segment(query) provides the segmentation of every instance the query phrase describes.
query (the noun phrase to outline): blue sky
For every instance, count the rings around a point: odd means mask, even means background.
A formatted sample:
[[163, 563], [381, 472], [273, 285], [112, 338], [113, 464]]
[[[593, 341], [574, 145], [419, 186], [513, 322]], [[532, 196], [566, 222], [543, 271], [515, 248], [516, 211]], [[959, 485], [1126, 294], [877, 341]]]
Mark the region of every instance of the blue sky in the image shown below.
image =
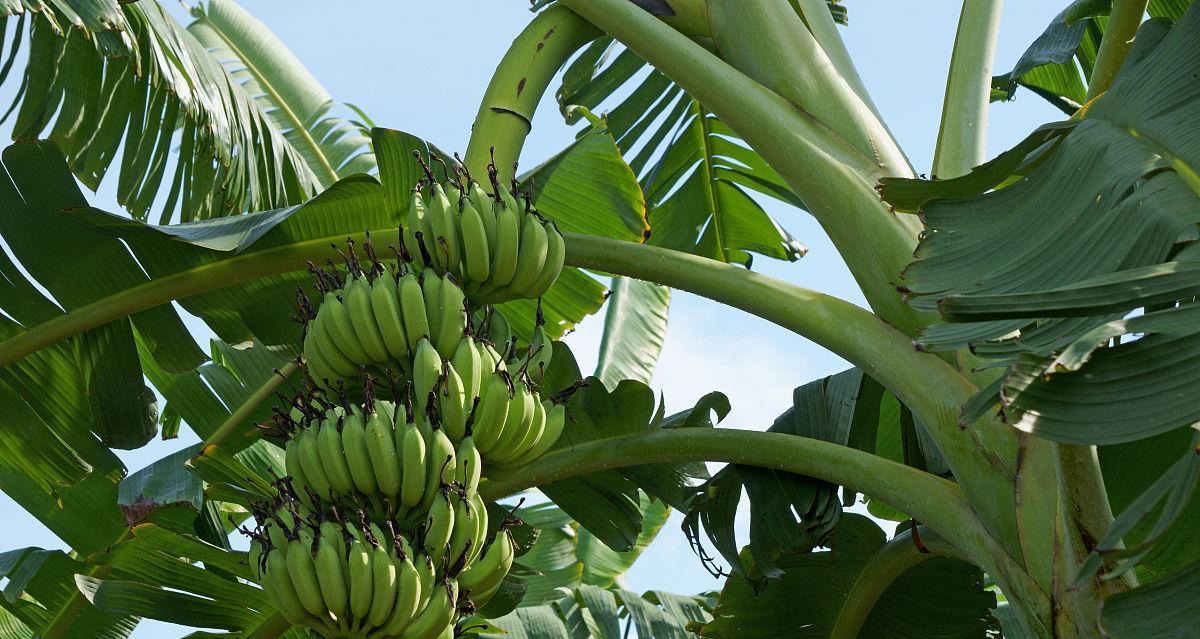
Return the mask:
[[[242, 0], [242, 4], [274, 30], [338, 101], [353, 102], [381, 125], [413, 132], [448, 150], [465, 148], [479, 98], [498, 59], [529, 18], [526, 0], [442, 0], [435, 2], [358, 1], [349, 3], [281, 2], [274, 0]], [[681, 410], [712, 389], [726, 392], [734, 406], [725, 426], [762, 429], [790, 405], [791, 388], [847, 367], [843, 361], [806, 340], [759, 319], [688, 294], [676, 293], [671, 309], [670, 330], [653, 384], [665, 397], [669, 410]], [[858, 68], [887, 122], [920, 172], [928, 172], [935, 142], [947, 69], [960, 3], [947, 0], [888, 1], [847, 0], [851, 25], [841, 30]], [[843, 263], [811, 218], [803, 212], [770, 202], [767, 209], [793, 234], [810, 247], [810, 253], [796, 264], [756, 259], [755, 270], [864, 305], [863, 299]], [[688, 593], [719, 588], [687, 547], [676, 516], [628, 575], [628, 588], [638, 591], [657, 589]], [[995, 69], [1005, 72], [1066, 2], [1010, 0], [1006, 3]], [[1061, 119], [1061, 114], [1025, 90], [1015, 102], [991, 105], [988, 156], [1006, 149], [1043, 122]], [[574, 136], [559, 115], [551, 94], [540, 108], [521, 160], [530, 167], [562, 148]], [[5, 522], [0, 551], [25, 546], [62, 547], [61, 542], [7, 498], [0, 494], [0, 520]], [[603, 317], [588, 319], [568, 340], [585, 371], [594, 364]], [[196, 441], [187, 435], [121, 455], [132, 471]], [[188, 631], [168, 624], [144, 622], [132, 636], [141, 639], [180, 637]], [[108, 184], [92, 200], [100, 208], [118, 210]], [[0, 103], [7, 105], [16, 83], [11, 80], [0, 92]], [[179, 19], [187, 21], [185, 10], [167, 1]], [[7, 140], [11, 127], [4, 125], [0, 132]]]

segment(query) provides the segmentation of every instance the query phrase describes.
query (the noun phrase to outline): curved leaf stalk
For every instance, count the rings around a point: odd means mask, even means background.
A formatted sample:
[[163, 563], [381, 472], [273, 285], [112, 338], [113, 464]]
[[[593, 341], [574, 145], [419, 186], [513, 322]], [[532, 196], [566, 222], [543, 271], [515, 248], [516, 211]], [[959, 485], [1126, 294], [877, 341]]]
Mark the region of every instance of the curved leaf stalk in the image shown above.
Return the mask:
[[570, 236], [566, 261], [575, 266], [633, 277], [684, 290], [739, 308], [806, 337], [843, 357], [888, 388], [910, 407], [925, 425], [984, 519], [992, 525], [1003, 545], [1017, 553], [1019, 546], [1011, 503], [1004, 503], [995, 496], [1011, 493], [1015, 471], [1009, 460], [1015, 459], [1016, 440], [1010, 428], [995, 421], [983, 420], [968, 430], [957, 427], [960, 406], [975, 392], [975, 387], [956, 370], [933, 354], [917, 352], [909, 338], [871, 313], [843, 300], [712, 260], [665, 249], [587, 236]]
[[220, 445], [244, 425], [257, 406], [271, 398], [275, 392], [299, 367], [295, 362], [289, 362], [283, 366], [237, 408], [230, 415], [212, 434], [204, 443], [208, 445]]
[[1114, 0], [1102, 40], [1097, 52], [1096, 59], [1089, 82], [1086, 100], [1090, 101], [1108, 90], [1122, 65], [1130, 49], [1147, 7], [1149, 0]]
[[992, 70], [1003, 4], [1003, 0], [964, 0], [949, 69], [940, 127], [933, 165], [933, 175], [943, 179], [957, 177], [965, 174], [986, 159], [986, 146]]
[[1050, 605], [1045, 594], [993, 539], [957, 484], [912, 467], [848, 447], [819, 440], [775, 433], [718, 428], [692, 428], [667, 430], [595, 440], [558, 449], [512, 475], [489, 480], [480, 486], [480, 494], [492, 501], [527, 488], [578, 475], [635, 465], [703, 460], [756, 466], [802, 474], [838, 484], [878, 499], [923, 521], [991, 575], [1035, 618], [1046, 618]]
[[[855, 66], [831, 13], [827, 0], [790, 0], [794, 9], [803, 19], [809, 30], [836, 70], [881, 123], [886, 126], [863, 81]], [[893, 137], [889, 135], [890, 141], [898, 146]]]
[[841, 607], [828, 639], [855, 639], [860, 636], [860, 630], [878, 601], [896, 579], [908, 570], [929, 559], [937, 557], [948, 557], [970, 562], [970, 558], [926, 526], [919, 526], [918, 531], [920, 547], [911, 530], [903, 531], [888, 541], [880, 551], [871, 557], [871, 561], [856, 580]]
[[517, 37], [497, 66], [486, 90], [474, 123], [465, 158], [467, 168], [479, 179], [483, 180], [487, 174], [490, 147], [496, 147], [495, 161], [502, 179], [512, 178], [512, 164], [518, 158], [525, 139], [530, 131], [534, 112], [555, 74], [578, 49], [601, 34], [593, 26], [565, 7], [554, 6], [538, 14]]
[[873, 309], [890, 323], [910, 335], [933, 319], [907, 306], [896, 293], [894, 280], [910, 261], [917, 237], [911, 221], [902, 221], [879, 200], [873, 185], [881, 171], [875, 159], [845, 141], [813, 116], [757, 82], [638, 7], [623, 0], [561, 0], [568, 6], [639, 54], [711, 110], [771, 164], [822, 225], [846, 261]]

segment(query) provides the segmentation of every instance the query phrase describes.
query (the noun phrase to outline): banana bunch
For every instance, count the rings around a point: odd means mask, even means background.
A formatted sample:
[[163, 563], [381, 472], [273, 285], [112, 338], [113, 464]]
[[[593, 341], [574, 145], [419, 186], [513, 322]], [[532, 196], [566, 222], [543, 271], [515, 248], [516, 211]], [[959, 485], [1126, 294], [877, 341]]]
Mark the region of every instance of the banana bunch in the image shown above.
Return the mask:
[[440, 491], [449, 487], [460, 491], [469, 498], [476, 499], [483, 461], [472, 436], [465, 436], [456, 445], [449, 437], [445, 428], [413, 410], [410, 402], [400, 404], [371, 398], [362, 409], [356, 405], [334, 406], [297, 417], [292, 413], [285, 448], [285, 466], [299, 499], [311, 508], [321, 501], [365, 501], [371, 513], [394, 518], [419, 518], [435, 501]]
[[319, 522], [303, 516], [297, 508], [285, 508], [272, 513], [251, 535], [250, 561], [254, 573], [273, 602], [290, 623], [311, 627], [327, 638], [382, 639], [435, 639], [454, 626], [460, 611], [474, 608], [468, 589], [460, 589], [462, 578], [475, 587], [492, 582], [510, 551], [497, 544], [497, 550], [490, 548], [481, 561], [472, 565], [464, 560], [472, 552], [467, 542], [460, 551], [459, 565], [440, 570], [426, 548], [417, 547], [388, 520], [386, 530], [360, 514], [360, 526], [338, 519]]
[[428, 342], [445, 359], [451, 358], [468, 325], [465, 294], [450, 274], [439, 275], [432, 269], [418, 269], [401, 259], [394, 270], [376, 259], [369, 243], [365, 245], [372, 265], [364, 271], [354, 251], [353, 242], [349, 242], [348, 273], [344, 278], [336, 268], [325, 269], [312, 267], [322, 299], [315, 313], [300, 293], [302, 314], [307, 319], [303, 350], [311, 377], [329, 386], [336, 379], [356, 380], [366, 365], [389, 371], [392, 365], [405, 372], [422, 342]]
[[421, 263], [442, 272], [450, 272], [462, 281], [469, 296], [480, 303], [495, 303], [520, 298], [540, 298], [561, 274], [565, 257], [565, 242], [556, 225], [532, 208], [528, 197], [520, 204], [515, 187], [506, 189], [501, 186], [494, 166], [489, 167], [492, 190], [490, 194], [468, 174], [445, 170], [446, 180], [439, 181], [417, 151], [413, 152], [426, 170], [427, 179], [418, 184], [411, 196], [403, 242], [409, 255], [421, 256]]

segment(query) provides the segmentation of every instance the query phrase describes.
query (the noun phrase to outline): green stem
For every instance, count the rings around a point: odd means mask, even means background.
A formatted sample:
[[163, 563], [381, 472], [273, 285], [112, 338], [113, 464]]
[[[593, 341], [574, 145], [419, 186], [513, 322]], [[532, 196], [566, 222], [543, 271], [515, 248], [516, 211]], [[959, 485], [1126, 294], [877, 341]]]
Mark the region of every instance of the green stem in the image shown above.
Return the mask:
[[[875, 114], [827, 53], [800, 15], [784, 0], [749, 2], [742, 0], [709, 0], [709, 19], [717, 49], [721, 58], [752, 79], [812, 115], [833, 134], [840, 137], [877, 165], [876, 170], [884, 175], [912, 176], [906, 159]], [[821, 0], [821, 10], [828, 19], [829, 11]]]
[[961, 176], [985, 160], [992, 71], [1003, 0], [964, 0], [949, 69], [940, 127], [933, 165], [933, 174], [943, 179]]
[[219, 446], [245, 424], [257, 406], [271, 398], [275, 391], [300, 367], [294, 362], [289, 362], [283, 366], [239, 406], [230, 415], [205, 441], [205, 445], [215, 445]]
[[1090, 101], [1108, 90], [1122, 65], [1130, 49], [1147, 7], [1149, 0], [1114, 0], [1102, 40], [1098, 49], [1096, 59], [1089, 81], [1086, 101]]
[[910, 335], [933, 318], [914, 312], [896, 293], [894, 281], [911, 259], [916, 231], [882, 205], [873, 187], [881, 172], [874, 156], [868, 156], [837, 135], [815, 117], [745, 75], [688, 38], [626, 0], [560, 0], [564, 4], [631, 48], [716, 114], [775, 168], [824, 228], [841, 253], [873, 309], [888, 322]]
[[878, 601], [896, 579], [910, 569], [929, 559], [940, 557], [949, 557], [970, 562], [970, 558], [926, 526], [919, 526], [918, 531], [925, 553], [918, 548], [910, 530], [901, 531], [871, 557], [870, 561], [856, 579], [841, 607], [828, 639], [854, 639], [860, 636], [861, 628]]
[[647, 464], [672, 463], [703, 460], [756, 466], [806, 475], [841, 485], [876, 498], [924, 522], [1001, 582], [1008, 593], [1024, 598], [1032, 608], [1049, 608], [1037, 587], [995, 542], [956, 484], [908, 466], [865, 452], [828, 442], [786, 434], [718, 428], [670, 429], [602, 439], [557, 449], [516, 472], [487, 481], [480, 486], [481, 496], [490, 501], [539, 485], [597, 471]]
[[474, 123], [465, 158], [468, 169], [479, 179], [486, 179], [490, 147], [496, 147], [496, 164], [503, 180], [512, 177], [512, 163], [518, 159], [537, 107], [554, 76], [576, 50], [601, 35], [593, 26], [565, 7], [554, 6], [538, 14], [516, 38], [499, 63], [485, 92]]
[[[882, 118], [857, 70], [825, 0], [790, 0], [793, 8], [802, 18], [815, 39], [837, 71], [845, 80], [863, 102], [882, 123]], [[894, 138], [889, 137], [894, 145]]]

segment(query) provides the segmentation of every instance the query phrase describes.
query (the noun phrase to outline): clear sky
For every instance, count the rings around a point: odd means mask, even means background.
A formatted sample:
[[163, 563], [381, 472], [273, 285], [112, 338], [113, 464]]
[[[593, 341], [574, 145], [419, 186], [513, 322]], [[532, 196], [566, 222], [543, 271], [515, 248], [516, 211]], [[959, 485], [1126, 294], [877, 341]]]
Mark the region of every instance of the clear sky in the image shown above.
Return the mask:
[[[336, 3], [241, 0], [243, 5], [272, 28], [326, 87], [335, 100], [359, 105], [378, 125], [410, 131], [448, 150], [464, 150], [480, 97], [497, 60], [530, 17], [527, 0], [441, 0], [437, 2], [370, 0]], [[760, 319], [678, 291], [671, 307], [670, 330], [652, 386], [665, 395], [669, 411], [681, 410], [712, 389], [727, 393], [734, 407], [724, 426], [762, 429], [789, 406], [793, 387], [846, 368], [843, 361], [806, 340]], [[851, 26], [841, 29], [851, 53], [882, 114], [919, 171], [928, 172], [936, 137], [945, 80], [960, 4], [950, 0], [846, 0]], [[756, 258], [755, 269], [775, 277], [865, 304], [846, 268], [812, 219], [804, 212], [770, 202], [767, 209], [811, 250], [796, 264]], [[686, 594], [719, 588], [688, 548], [676, 516], [628, 575], [628, 588], [637, 591], [659, 589]], [[995, 69], [1005, 73], [1067, 1], [1007, 0]], [[989, 156], [1006, 149], [1042, 123], [1062, 119], [1060, 113], [1026, 90], [1015, 101], [991, 106]], [[0, 494], [0, 551], [26, 546], [63, 547], [62, 543], [9, 499]], [[561, 149], [574, 135], [563, 123], [552, 98], [553, 87], [537, 116], [521, 162], [530, 167]], [[589, 318], [568, 340], [586, 372], [594, 365], [603, 318]], [[181, 437], [120, 455], [132, 472], [197, 440], [187, 432]], [[138, 639], [180, 638], [187, 629], [146, 621], [132, 635]], [[110, 179], [92, 201], [101, 208], [117, 211]], [[0, 103], [6, 106], [17, 83], [11, 79], [0, 92]], [[167, 1], [179, 19], [187, 21], [186, 11]], [[0, 132], [7, 140], [12, 127], [4, 125]], [[207, 332], [197, 328], [197, 339], [207, 340]]]

